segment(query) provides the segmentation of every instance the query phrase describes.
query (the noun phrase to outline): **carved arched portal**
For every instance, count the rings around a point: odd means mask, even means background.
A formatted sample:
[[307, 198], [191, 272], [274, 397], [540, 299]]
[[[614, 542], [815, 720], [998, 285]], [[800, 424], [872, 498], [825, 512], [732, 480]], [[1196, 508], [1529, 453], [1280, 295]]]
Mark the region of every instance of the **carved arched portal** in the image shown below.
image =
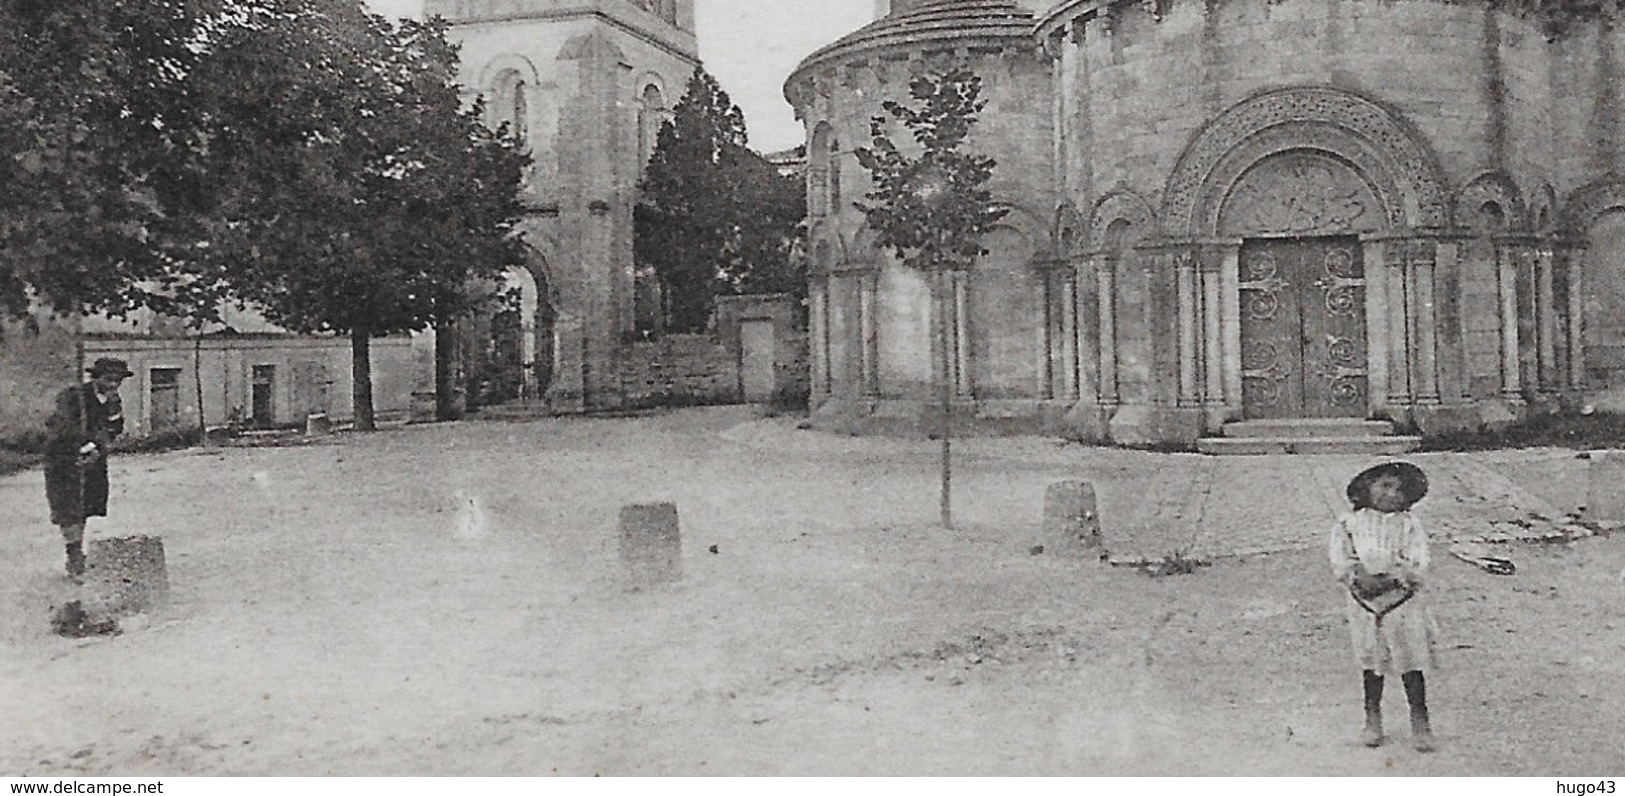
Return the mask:
[[[1431, 320], [1416, 313], [1429, 305], [1436, 234], [1449, 226], [1448, 203], [1431, 149], [1398, 115], [1364, 97], [1323, 86], [1270, 91], [1239, 103], [1202, 128], [1179, 159], [1163, 193], [1162, 228], [1170, 239], [1156, 265], [1176, 287], [1169, 308], [1179, 317], [1166, 350], [1177, 351], [1178, 405], [1208, 408], [1209, 426], [1235, 419], [1339, 417], [1360, 418], [1383, 412], [1391, 401], [1438, 395], [1433, 345]], [[1425, 285], [1389, 296], [1387, 275], [1426, 271]], [[1388, 363], [1400, 362], [1395, 380]]]

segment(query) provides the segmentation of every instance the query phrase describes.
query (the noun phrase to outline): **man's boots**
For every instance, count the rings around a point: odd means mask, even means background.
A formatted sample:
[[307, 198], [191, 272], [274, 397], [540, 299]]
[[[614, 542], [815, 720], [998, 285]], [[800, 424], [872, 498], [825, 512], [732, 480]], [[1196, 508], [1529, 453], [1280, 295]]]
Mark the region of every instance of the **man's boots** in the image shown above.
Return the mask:
[[85, 571], [86, 563], [82, 542], [74, 542], [65, 544], [66, 556], [66, 572], [69, 577], [76, 580], [82, 577]]
[[1420, 752], [1430, 752], [1435, 750], [1435, 743], [1431, 730], [1426, 698], [1426, 690], [1424, 674], [1420, 671], [1409, 671], [1402, 676], [1410, 708], [1413, 743], [1414, 748]]
[[1360, 736], [1361, 742], [1368, 747], [1379, 747], [1383, 741], [1381, 706], [1384, 684], [1384, 676], [1367, 669], [1364, 673], [1364, 691], [1365, 723]]

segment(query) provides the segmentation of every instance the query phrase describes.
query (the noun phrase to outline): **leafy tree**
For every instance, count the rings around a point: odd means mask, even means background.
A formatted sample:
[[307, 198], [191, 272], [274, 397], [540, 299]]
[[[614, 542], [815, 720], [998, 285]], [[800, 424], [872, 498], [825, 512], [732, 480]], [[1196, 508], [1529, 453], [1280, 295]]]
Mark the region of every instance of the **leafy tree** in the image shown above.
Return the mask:
[[723, 162], [725, 179], [729, 186], [733, 221], [726, 237], [721, 277], [728, 292], [739, 294], [781, 293], [804, 299], [807, 291], [806, 268], [801, 246], [807, 209], [805, 185], [798, 175], [781, 175], [775, 166], [754, 151], [739, 147]]
[[[871, 146], [857, 150], [858, 162], [870, 173], [874, 188], [859, 205], [882, 246], [891, 250], [907, 266], [925, 272], [932, 281], [937, 318], [942, 455], [940, 508], [942, 525], [952, 529], [951, 496], [951, 406], [953, 387], [950, 381], [948, 310], [952, 297], [948, 289], [952, 271], [968, 269], [985, 251], [980, 241], [1008, 213], [987, 188], [997, 161], [965, 150], [966, 142], [986, 102], [980, 99], [981, 79], [965, 67], [919, 77], [910, 83], [910, 105], [888, 100], [881, 104], [885, 114], [870, 118]], [[888, 129], [900, 123], [912, 140], [899, 147]]]
[[223, 297], [262, 308], [269, 319], [294, 331], [348, 333], [353, 344], [357, 427], [372, 428], [369, 340], [375, 335], [421, 329], [466, 314], [487, 292], [474, 289], [525, 258], [512, 226], [520, 214], [517, 190], [525, 159], [506, 136], [481, 124], [479, 108], [463, 109], [455, 80], [456, 54], [442, 21], [394, 25], [364, 11], [358, 0], [0, 0], [0, 180], [0, 310], [19, 315], [37, 298], [61, 312], [124, 314], [142, 306], [200, 323], [215, 318]]
[[209, 165], [224, 221], [210, 259], [211, 277], [228, 283], [235, 295], [263, 310], [269, 320], [293, 331], [347, 333], [352, 343], [356, 427], [373, 429], [369, 342], [374, 336], [412, 331], [450, 322], [487, 300], [494, 291], [474, 288], [492, 284], [506, 268], [524, 263], [526, 250], [513, 229], [522, 212], [517, 193], [526, 158], [506, 134], [483, 125], [480, 107], [462, 108], [455, 79], [456, 51], [446, 40], [444, 21], [392, 23], [363, 11], [356, 0], [277, 0], [278, 12], [220, 42], [199, 85], [211, 123]]
[[0, 311], [21, 315], [36, 298], [62, 313], [104, 312], [117, 316], [143, 306], [183, 315], [211, 314], [217, 297], [187, 274], [186, 262], [204, 224], [189, 196], [190, 167], [201, 144], [194, 114], [187, 100], [187, 78], [206, 55], [206, 30], [222, 24], [232, 0], [161, 2], [150, 0], [0, 0], [0, 179], [6, 187], [0, 203]]
[[805, 288], [796, 246], [806, 206], [802, 188], [797, 178], [780, 176], [772, 165], [748, 148], [743, 115], [711, 75], [699, 68], [691, 77], [681, 100], [673, 107], [673, 118], [662, 127], [641, 185], [642, 195], [635, 211], [635, 254], [640, 265], [651, 268], [660, 280], [666, 301], [668, 327], [679, 332], [705, 329], [716, 294], [781, 291], [804, 294]]
[[725, 253], [726, 232], [732, 219], [722, 164], [747, 143], [743, 114], [709, 73], [696, 68], [670, 120], [662, 126], [643, 179], [641, 200], [635, 209], [635, 258], [651, 267], [660, 280], [667, 307], [667, 324], [675, 331], [697, 331], [705, 328]]

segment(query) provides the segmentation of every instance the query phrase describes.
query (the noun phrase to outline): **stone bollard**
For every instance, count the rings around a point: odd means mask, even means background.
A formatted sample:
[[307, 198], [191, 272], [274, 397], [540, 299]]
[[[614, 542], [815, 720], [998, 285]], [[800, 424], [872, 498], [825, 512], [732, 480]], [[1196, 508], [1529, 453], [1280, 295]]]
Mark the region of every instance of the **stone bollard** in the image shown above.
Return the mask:
[[633, 588], [680, 580], [682, 576], [680, 527], [676, 505], [671, 502], [623, 506], [620, 515], [620, 554]]
[[1590, 452], [1587, 476], [1587, 496], [1584, 516], [1588, 522], [1600, 524], [1616, 524], [1625, 523], [1625, 451], [1609, 451], [1595, 450]]
[[1104, 560], [1107, 556], [1098, 513], [1094, 489], [1090, 483], [1079, 481], [1064, 481], [1051, 484], [1046, 493], [1044, 509], [1044, 530], [1046, 541], [1057, 554]]
[[162, 605], [168, 599], [169, 587], [163, 542], [159, 537], [147, 536], [126, 537], [92, 540], [89, 545], [85, 578], [86, 611], [97, 616], [119, 617], [142, 613]]

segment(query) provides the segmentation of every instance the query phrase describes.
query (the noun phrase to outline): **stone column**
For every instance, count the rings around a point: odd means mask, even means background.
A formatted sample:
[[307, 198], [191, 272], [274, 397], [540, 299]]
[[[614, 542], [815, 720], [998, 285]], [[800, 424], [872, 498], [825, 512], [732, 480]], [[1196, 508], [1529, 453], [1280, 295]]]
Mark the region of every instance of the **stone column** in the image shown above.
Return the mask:
[[1567, 267], [1568, 337], [1567, 387], [1571, 389], [1583, 388], [1586, 380], [1585, 357], [1585, 345], [1583, 336], [1585, 272], [1585, 247], [1571, 244], [1565, 246]]
[[1071, 264], [1074, 289], [1073, 317], [1075, 338], [1074, 343], [1077, 366], [1076, 395], [1079, 401], [1099, 406], [1102, 344], [1100, 334], [1101, 330], [1098, 316], [1101, 304], [1099, 296], [1100, 284], [1093, 261], [1080, 258]]
[[1522, 403], [1522, 378], [1519, 354], [1520, 346], [1517, 282], [1515, 260], [1518, 255], [1516, 249], [1505, 241], [1497, 241], [1496, 254], [1501, 316], [1502, 388], [1503, 399], [1515, 404]]
[[1243, 384], [1240, 256], [1240, 242], [1225, 247], [1220, 267], [1219, 278], [1222, 313], [1221, 329], [1223, 350], [1224, 393], [1228, 418], [1240, 419], [1244, 412]]
[[1390, 364], [1394, 343], [1391, 337], [1392, 324], [1390, 319], [1393, 312], [1389, 304], [1389, 275], [1394, 272], [1388, 266], [1388, 257], [1392, 249], [1391, 243], [1381, 239], [1362, 240], [1365, 275], [1367, 284], [1365, 316], [1367, 341], [1368, 409], [1373, 415], [1387, 415], [1390, 402]]
[[1060, 354], [1054, 349], [1058, 338], [1055, 327], [1058, 322], [1058, 313], [1055, 306], [1058, 277], [1046, 264], [1039, 267], [1038, 274], [1041, 280], [1040, 295], [1042, 318], [1037, 330], [1037, 351], [1039, 352], [1037, 394], [1040, 400], [1052, 400], [1056, 393], [1056, 365]]
[[809, 290], [810, 307], [808, 336], [812, 391], [815, 397], [826, 396], [830, 393], [830, 383], [828, 337], [828, 298], [827, 279], [815, 279]]
[[1200, 405], [1200, 383], [1198, 379], [1200, 351], [1198, 346], [1197, 327], [1200, 313], [1197, 293], [1196, 250], [1185, 250], [1173, 254], [1177, 294], [1176, 306], [1178, 337], [1178, 381], [1177, 406], [1188, 407]]
[[1116, 274], [1118, 259], [1110, 255], [1098, 255], [1093, 259], [1099, 285], [1098, 302], [1099, 352], [1099, 379], [1098, 398], [1101, 406], [1116, 406], [1122, 401], [1118, 388], [1116, 350], [1115, 312]]
[[864, 273], [857, 276], [859, 296], [859, 355], [861, 392], [868, 397], [879, 393], [878, 368], [878, 334], [876, 320], [876, 298], [878, 278], [875, 273]]
[[1537, 344], [1537, 383], [1542, 392], [1558, 391], [1562, 382], [1557, 356], [1557, 310], [1555, 293], [1553, 252], [1548, 246], [1536, 246], [1532, 252], [1536, 294]]
[[1390, 255], [1386, 262], [1388, 269], [1386, 273], [1389, 368], [1389, 404], [1408, 407], [1413, 403], [1413, 389], [1410, 362], [1412, 355], [1412, 331], [1410, 303], [1410, 281], [1408, 248], [1403, 240], [1394, 240], [1387, 244]]
[[1200, 287], [1203, 378], [1203, 404], [1206, 410], [1208, 428], [1215, 429], [1227, 420], [1226, 414], [1225, 363], [1226, 349], [1223, 332], [1227, 306], [1223, 302], [1223, 270], [1226, 260], [1239, 252], [1239, 246], [1214, 245], [1206, 248], [1201, 252], [1198, 272]]
[[561, 312], [555, 321], [554, 330], [556, 355], [558, 366], [548, 390], [547, 403], [553, 411], [563, 413], [577, 413], [586, 411], [585, 399], [586, 387], [584, 379], [586, 367], [586, 332], [580, 318], [573, 313]]
[[1056, 272], [1060, 281], [1059, 328], [1059, 352], [1062, 365], [1059, 398], [1070, 401], [1078, 400], [1080, 394], [1079, 326], [1076, 273], [1069, 267], [1064, 267]]
[[1437, 341], [1437, 321], [1434, 298], [1434, 283], [1437, 243], [1431, 239], [1410, 242], [1409, 251], [1411, 261], [1409, 269], [1411, 306], [1410, 307], [1411, 337], [1414, 347], [1412, 359], [1415, 374], [1412, 381], [1415, 399], [1418, 404], [1438, 405], [1441, 401], [1438, 379]]

